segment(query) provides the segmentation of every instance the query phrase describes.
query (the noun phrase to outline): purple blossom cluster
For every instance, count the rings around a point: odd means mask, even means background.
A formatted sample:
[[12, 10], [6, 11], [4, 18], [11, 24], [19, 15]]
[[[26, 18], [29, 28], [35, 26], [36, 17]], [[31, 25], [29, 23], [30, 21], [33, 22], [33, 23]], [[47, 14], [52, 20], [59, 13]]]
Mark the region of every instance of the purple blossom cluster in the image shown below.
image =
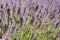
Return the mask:
[[[30, 23], [33, 27], [38, 21], [39, 23], [40, 24], [38, 29], [43, 28], [41, 27], [45, 28], [47, 23], [48, 24], [52, 21], [50, 20], [54, 20], [53, 24], [52, 24], [54, 28], [59, 27], [60, 29], [60, 0], [0, 0], [0, 33], [2, 29], [3, 31], [2, 27], [3, 28], [4, 26], [5, 30], [3, 35], [0, 35], [0, 38], [2, 38], [2, 40], [6, 39], [6, 38], [10, 40], [12, 39], [10, 37], [12, 36], [13, 32], [19, 29], [19, 32], [21, 28], [25, 25], [28, 18], [30, 17], [31, 19], [31, 23]], [[59, 35], [60, 35], [59, 33], [57, 37], [60, 37]]]

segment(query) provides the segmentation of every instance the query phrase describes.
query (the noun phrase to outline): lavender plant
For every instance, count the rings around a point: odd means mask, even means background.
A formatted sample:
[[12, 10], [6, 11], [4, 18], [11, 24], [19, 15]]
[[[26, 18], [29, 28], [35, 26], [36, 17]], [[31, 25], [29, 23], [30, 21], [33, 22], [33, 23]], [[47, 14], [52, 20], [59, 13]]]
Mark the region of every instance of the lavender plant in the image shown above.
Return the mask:
[[0, 40], [60, 40], [60, 7], [59, 3], [60, 1], [59, 0], [55, 1], [57, 0], [0, 0]]

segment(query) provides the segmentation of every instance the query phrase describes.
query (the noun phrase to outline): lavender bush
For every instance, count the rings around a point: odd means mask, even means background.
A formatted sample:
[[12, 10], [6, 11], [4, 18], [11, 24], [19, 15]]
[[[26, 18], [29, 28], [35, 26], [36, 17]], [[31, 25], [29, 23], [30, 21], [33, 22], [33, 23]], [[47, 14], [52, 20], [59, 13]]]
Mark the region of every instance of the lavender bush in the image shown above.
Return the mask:
[[60, 0], [0, 0], [0, 40], [60, 40]]

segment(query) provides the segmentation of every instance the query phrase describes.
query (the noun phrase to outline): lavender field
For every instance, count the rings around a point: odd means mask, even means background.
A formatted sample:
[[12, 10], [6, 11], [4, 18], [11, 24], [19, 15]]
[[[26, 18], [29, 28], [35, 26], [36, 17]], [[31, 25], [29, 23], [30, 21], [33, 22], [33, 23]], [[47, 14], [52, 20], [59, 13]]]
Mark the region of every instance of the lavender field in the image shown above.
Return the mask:
[[0, 40], [60, 40], [60, 0], [0, 0]]

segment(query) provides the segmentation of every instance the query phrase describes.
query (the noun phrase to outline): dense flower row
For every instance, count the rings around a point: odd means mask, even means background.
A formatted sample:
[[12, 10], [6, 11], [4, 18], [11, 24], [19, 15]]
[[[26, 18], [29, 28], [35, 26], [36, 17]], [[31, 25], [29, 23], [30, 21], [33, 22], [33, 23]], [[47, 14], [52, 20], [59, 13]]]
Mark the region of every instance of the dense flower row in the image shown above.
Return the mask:
[[[53, 30], [56, 28], [60, 28], [60, 4], [59, 6], [60, 2], [59, 0], [0, 0], [0, 39], [5, 40], [11, 40], [11, 36], [17, 31], [19, 32], [17, 33], [21, 33], [22, 30], [26, 24], [26, 23], [28, 20], [29, 18], [30, 20], [30, 24], [28, 25], [33, 26], [37, 26], [35, 25], [39, 24], [37, 28], [33, 29], [36, 30], [38, 29], [38, 30], [42, 29], [42, 28], [47, 30], [47, 26], [48, 28], [47, 24], [52, 24], [50, 22], [52, 22], [52, 23], [53, 28], [52, 26]], [[57, 38], [60, 38], [60, 34], [59, 31], [54, 39], [55, 40], [57, 40]], [[53, 19], [53, 22], [52, 21]], [[32, 31], [32, 30], [31, 29], [31, 31]], [[17, 38], [17, 40], [18, 40], [18, 39]]]

